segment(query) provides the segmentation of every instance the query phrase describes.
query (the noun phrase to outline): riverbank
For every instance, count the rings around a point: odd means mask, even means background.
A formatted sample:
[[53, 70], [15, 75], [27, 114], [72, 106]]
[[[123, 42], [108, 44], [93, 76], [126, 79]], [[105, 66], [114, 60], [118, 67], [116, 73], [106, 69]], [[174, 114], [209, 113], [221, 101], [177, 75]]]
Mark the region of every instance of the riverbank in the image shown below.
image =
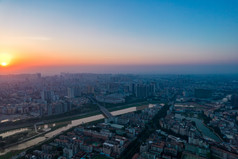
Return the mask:
[[[61, 118], [56, 121], [51, 121], [45, 122], [41, 125], [57, 124], [55, 125], [59, 124], [62, 126], [56, 127], [58, 128], [65, 126], [64, 124], [62, 125], [61, 122], [70, 122], [70, 121], [79, 119], [95, 115], [101, 114], [102, 113], [98, 110], [88, 113], [86, 113], [82, 114], [69, 117], [67, 117]], [[108, 108], [109, 111], [114, 111], [127, 108], [133, 107], [137, 107], [145, 105], [145, 102], [140, 102], [142, 103], [136, 103], [135, 105], [133, 104], [128, 104], [115, 107]], [[25, 127], [23, 128], [33, 129], [35, 128], [32, 126], [29, 127]], [[14, 129], [12, 130], [6, 132], [8, 132], [15, 131], [19, 129]], [[56, 128], [54, 127], [52, 127], [51, 131], [52, 131]], [[148, 102], [147, 105], [149, 104]], [[22, 129], [22, 128], [18, 128], [21, 129]], [[38, 126], [40, 126], [39, 124]]]
[[219, 142], [223, 141], [219, 138], [221, 137], [219, 136], [206, 125], [202, 119], [199, 119], [195, 117], [187, 117], [183, 116], [180, 114], [176, 114], [174, 115], [178, 118], [182, 118], [180, 119], [184, 118], [188, 120], [190, 120], [194, 122], [195, 122], [197, 128], [202, 134], [202, 135], [212, 139], [218, 142]]
[[223, 142], [223, 138], [211, 127], [207, 126], [203, 121], [203, 124], [215, 134], [216, 134], [216, 136], [220, 138], [221, 142]]
[[[102, 119], [104, 119], [103, 115], [100, 114], [92, 116], [83, 118], [82, 119], [72, 120], [71, 124], [68, 125], [64, 127], [58, 129], [51, 132], [46, 133], [44, 136], [36, 138], [25, 143], [23, 143], [19, 145], [14, 146], [11, 148], [0, 153], [2, 155], [4, 155], [12, 151], [18, 150], [22, 150], [22, 151], [28, 148], [33, 146], [34, 145], [38, 145], [38, 144], [43, 142], [43, 143], [47, 141], [52, 138], [54, 138], [59, 134], [66, 131], [67, 130], [71, 129], [73, 127], [77, 126], [81, 124], [87, 123], [95, 121]], [[115, 116], [119, 115], [136, 111], [136, 107], [131, 107], [129, 108], [123, 109], [117, 108], [121, 110], [110, 112]], [[124, 105], [123, 107], [125, 107]]]
[[[45, 120], [44, 117], [42, 120], [44, 123], [45, 124], [57, 123], [63, 121], [67, 121], [79, 119], [83, 116], [87, 115], [88, 113], [81, 113], [83, 114], [79, 114], [69, 115], [71, 114], [65, 116], [65, 113], [64, 115], [60, 115], [49, 117], [48, 116]], [[23, 128], [30, 128], [34, 126], [34, 123], [39, 122], [40, 121], [35, 121], [37, 122], [22, 124], [14, 126], [10, 126], [9, 128], [5, 127], [2, 127], [0, 130], [0, 134], [10, 131], [12, 131]], [[132, 103], [124, 104], [120, 105], [106, 108], [110, 111], [120, 110], [118, 109], [126, 108], [135, 107], [147, 104], [149, 104], [149, 102], [134, 102], [136, 103]], [[90, 115], [93, 115], [100, 114], [100, 110], [95, 110], [94, 108], [94, 110], [90, 112]], [[35, 118], [31, 120], [36, 120]]]

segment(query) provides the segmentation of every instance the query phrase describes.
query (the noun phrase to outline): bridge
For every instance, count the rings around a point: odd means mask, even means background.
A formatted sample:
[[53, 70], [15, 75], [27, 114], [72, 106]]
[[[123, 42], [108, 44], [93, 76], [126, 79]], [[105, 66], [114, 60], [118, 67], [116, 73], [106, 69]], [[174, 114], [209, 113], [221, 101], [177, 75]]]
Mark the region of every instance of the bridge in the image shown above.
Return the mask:
[[100, 109], [100, 110], [104, 116], [104, 117], [109, 118], [113, 118], [113, 116], [105, 107], [101, 106], [98, 104], [98, 106]]
[[97, 104], [96, 100], [91, 97], [89, 97], [90, 99], [93, 103], [94, 104], [96, 104], [99, 108], [105, 118], [113, 118], [113, 116], [106, 108], [102, 106], [98, 103]]

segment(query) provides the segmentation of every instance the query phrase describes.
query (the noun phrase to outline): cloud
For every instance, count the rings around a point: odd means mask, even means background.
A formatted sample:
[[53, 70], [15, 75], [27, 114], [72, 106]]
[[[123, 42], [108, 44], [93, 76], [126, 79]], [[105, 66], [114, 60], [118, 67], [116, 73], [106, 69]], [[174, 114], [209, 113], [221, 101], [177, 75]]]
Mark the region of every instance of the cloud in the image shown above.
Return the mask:
[[48, 41], [52, 39], [48, 37], [24, 37], [25, 39], [30, 40], [35, 40], [44, 41]]
[[42, 41], [49, 41], [52, 39], [50, 37], [38, 36], [26, 36], [24, 37], [13, 37], [11, 38], [16, 39], [20, 40], [18, 39], [23, 40], [29, 40]]

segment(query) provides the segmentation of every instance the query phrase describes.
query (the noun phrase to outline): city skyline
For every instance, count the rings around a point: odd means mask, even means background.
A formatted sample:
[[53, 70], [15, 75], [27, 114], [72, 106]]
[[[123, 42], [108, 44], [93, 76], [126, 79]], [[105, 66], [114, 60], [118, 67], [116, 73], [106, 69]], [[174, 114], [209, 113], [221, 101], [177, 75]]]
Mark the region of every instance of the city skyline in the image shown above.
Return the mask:
[[211, 73], [215, 74], [224, 73], [238, 73], [237, 68], [238, 64], [238, 49], [237, 45], [238, 41], [238, 12], [236, 8], [238, 7], [238, 2], [233, 0], [229, 1], [220, 0], [218, 1], [187, 1], [183, 0], [177, 1], [75, 1], [10, 1], [0, 0], [0, 19], [2, 22], [0, 26], [0, 58], [1, 65], [0, 70], [0, 74], [23, 73], [41, 72], [47, 74], [53, 74], [61, 72], [126, 73], [193, 73], [204, 74]]
[[238, 0], [49, 0], [0, 0], [0, 158], [9, 159], [125, 159], [188, 159], [192, 158], [201, 159], [238, 159]]

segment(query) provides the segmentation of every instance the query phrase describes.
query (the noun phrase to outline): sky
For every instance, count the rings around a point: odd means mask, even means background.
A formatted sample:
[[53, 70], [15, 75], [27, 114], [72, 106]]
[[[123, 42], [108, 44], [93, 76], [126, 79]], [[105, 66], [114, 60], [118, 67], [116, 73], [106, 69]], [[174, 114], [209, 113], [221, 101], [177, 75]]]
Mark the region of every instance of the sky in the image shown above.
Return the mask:
[[64, 71], [73, 72], [118, 73], [238, 73], [238, 0], [232, 0], [119, 0], [39, 0], [0, 0], [0, 65], [0, 74], [31, 72], [56, 73]]

